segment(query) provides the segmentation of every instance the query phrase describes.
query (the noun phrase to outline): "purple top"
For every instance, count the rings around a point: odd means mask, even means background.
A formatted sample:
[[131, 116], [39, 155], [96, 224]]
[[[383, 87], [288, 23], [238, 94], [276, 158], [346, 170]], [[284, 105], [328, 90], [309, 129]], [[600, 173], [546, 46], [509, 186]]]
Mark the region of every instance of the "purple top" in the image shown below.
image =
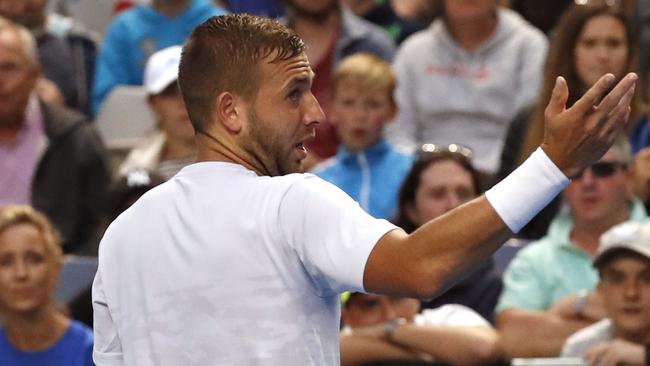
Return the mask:
[[15, 204], [31, 204], [31, 195], [32, 181], [41, 152], [40, 145], [41, 140], [44, 136], [43, 116], [38, 99], [33, 95], [29, 101], [26, 110], [24, 124], [13, 141], [0, 142], [0, 205]]

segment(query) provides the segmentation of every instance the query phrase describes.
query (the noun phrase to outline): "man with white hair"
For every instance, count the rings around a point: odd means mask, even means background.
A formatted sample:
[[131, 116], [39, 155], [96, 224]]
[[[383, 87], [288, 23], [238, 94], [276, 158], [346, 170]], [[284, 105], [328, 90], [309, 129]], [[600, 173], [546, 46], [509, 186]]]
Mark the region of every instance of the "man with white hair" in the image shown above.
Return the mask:
[[109, 180], [109, 176], [102, 144], [96, 132], [83, 116], [71, 110], [44, 102], [36, 95], [36, 87], [41, 71], [38, 61], [36, 43], [31, 33], [25, 28], [6, 20], [0, 20], [0, 173], [0, 205], [15, 204], [30, 204], [47, 215], [63, 236], [65, 252], [96, 254], [96, 237], [104, 196]]

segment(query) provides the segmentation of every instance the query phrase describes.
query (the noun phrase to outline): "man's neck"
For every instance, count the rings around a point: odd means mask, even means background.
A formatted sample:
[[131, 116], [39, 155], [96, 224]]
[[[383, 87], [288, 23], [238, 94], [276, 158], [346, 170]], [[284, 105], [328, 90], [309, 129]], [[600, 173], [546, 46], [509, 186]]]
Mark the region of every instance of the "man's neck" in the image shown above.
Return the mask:
[[616, 217], [608, 217], [606, 221], [582, 222], [578, 221], [574, 222], [574, 226], [570, 236], [571, 242], [592, 256], [596, 253], [601, 235], [615, 225], [623, 222], [629, 219], [630, 215], [629, 208]]
[[271, 172], [262, 162], [244, 151], [231, 139], [216, 137], [223, 135], [218, 132], [210, 130], [196, 133], [196, 147], [197, 151], [196, 162], [223, 162], [237, 164], [242, 166], [254, 172], [259, 176], [270, 176]]
[[192, 0], [183, 0], [179, 1], [175, 0], [153, 0], [152, 6], [155, 10], [168, 17], [173, 18], [178, 16], [187, 10]]
[[24, 115], [20, 115], [22, 116], [5, 117], [3, 121], [0, 124], [0, 143], [9, 143], [14, 141], [23, 127], [24, 121]]
[[53, 306], [49, 306], [45, 309], [31, 314], [12, 314], [6, 318], [6, 332], [9, 342], [18, 349], [24, 352], [29, 352], [40, 351], [48, 348], [55, 344], [65, 332], [70, 324], [69, 320], [55, 310]]
[[447, 26], [452, 36], [459, 45], [464, 49], [468, 51], [473, 51], [481, 46], [493, 35], [496, 30], [497, 24], [497, 14], [492, 15], [492, 16], [478, 20], [463, 20], [447, 21]]

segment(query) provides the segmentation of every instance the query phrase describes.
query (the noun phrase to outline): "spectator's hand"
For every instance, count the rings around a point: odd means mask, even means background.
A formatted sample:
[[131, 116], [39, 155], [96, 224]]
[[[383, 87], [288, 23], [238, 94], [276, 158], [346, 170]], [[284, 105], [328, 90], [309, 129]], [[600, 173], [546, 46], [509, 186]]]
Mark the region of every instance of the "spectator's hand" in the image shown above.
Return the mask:
[[639, 198], [645, 202], [650, 198], [650, 146], [642, 149], [635, 155], [634, 168], [634, 187], [635, 193]]
[[612, 145], [617, 135], [626, 129], [630, 111], [630, 104], [638, 77], [635, 73], [629, 73], [608, 93], [614, 82], [614, 77], [611, 73], [602, 77], [570, 108], [566, 109], [566, 105], [569, 95], [567, 84], [563, 78], [558, 78], [550, 100], [545, 111], [545, 135], [541, 146], [549, 157], [568, 177], [572, 177], [579, 173], [582, 169], [598, 160]]
[[44, 78], [40, 78], [37, 82], [35, 90], [37, 95], [45, 102], [50, 104], [54, 104], [64, 106], [65, 104], [65, 99], [63, 95], [57, 86], [53, 82], [49, 80]]
[[615, 340], [599, 344], [593, 347], [584, 355], [589, 365], [596, 366], [615, 366], [621, 364], [633, 366], [642, 366], [645, 362], [645, 347], [641, 345], [618, 339]]
[[[549, 312], [554, 313], [565, 319], [570, 319], [585, 320], [590, 322], [594, 322], [602, 319], [606, 317], [605, 310], [602, 303], [602, 296], [597, 292], [590, 292], [584, 300], [579, 299], [583, 295], [570, 295], [558, 301], [549, 308]], [[577, 303], [581, 301], [585, 301], [584, 306], [580, 307]]]
[[352, 332], [353, 335], [361, 336], [385, 340], [386, 336], [386, 326], [385, 322], [380, 324], [370, 326], [356, 327]]

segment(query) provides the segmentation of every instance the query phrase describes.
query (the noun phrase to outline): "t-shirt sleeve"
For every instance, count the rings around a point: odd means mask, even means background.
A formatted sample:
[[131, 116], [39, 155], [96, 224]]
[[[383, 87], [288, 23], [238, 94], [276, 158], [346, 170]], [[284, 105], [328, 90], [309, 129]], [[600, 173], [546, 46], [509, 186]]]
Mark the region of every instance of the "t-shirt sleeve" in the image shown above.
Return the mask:
[[315, 176], [309, 176], [292, 184], [281, 201], [278, 216], [278, 226], [284, 238], [297, 253], [305, 269], [313, 281], [319, 296], [328, 296], [345, 291], [363, 291], [363, 275], [368, 257], [374, 246], [383, 235], [397, 227], [385, 220], [377, 219], [369, 215], [353, 200], [339, 188]]
[[94, 335], [93, 360], [97, 365], [116, 366], [120, 366], [124, 365], [121, 343], [117, 331], [116, 327], [109, 310], [103, 288], [103, 285], [99, 270], [98, 270], [93, 283], [92, 292]]
[[509, 308], [515, 308], [529, 310], [545, 310], [547, 306], [549, 290], [545, 286], [543, 279], [535, 265], [535, 253], [529, 250], [533, 247], [522, 249], [512, 261], [505, 272], [503, 278], [503, 290], [501, 294], [495, 311], [498, 313]]

